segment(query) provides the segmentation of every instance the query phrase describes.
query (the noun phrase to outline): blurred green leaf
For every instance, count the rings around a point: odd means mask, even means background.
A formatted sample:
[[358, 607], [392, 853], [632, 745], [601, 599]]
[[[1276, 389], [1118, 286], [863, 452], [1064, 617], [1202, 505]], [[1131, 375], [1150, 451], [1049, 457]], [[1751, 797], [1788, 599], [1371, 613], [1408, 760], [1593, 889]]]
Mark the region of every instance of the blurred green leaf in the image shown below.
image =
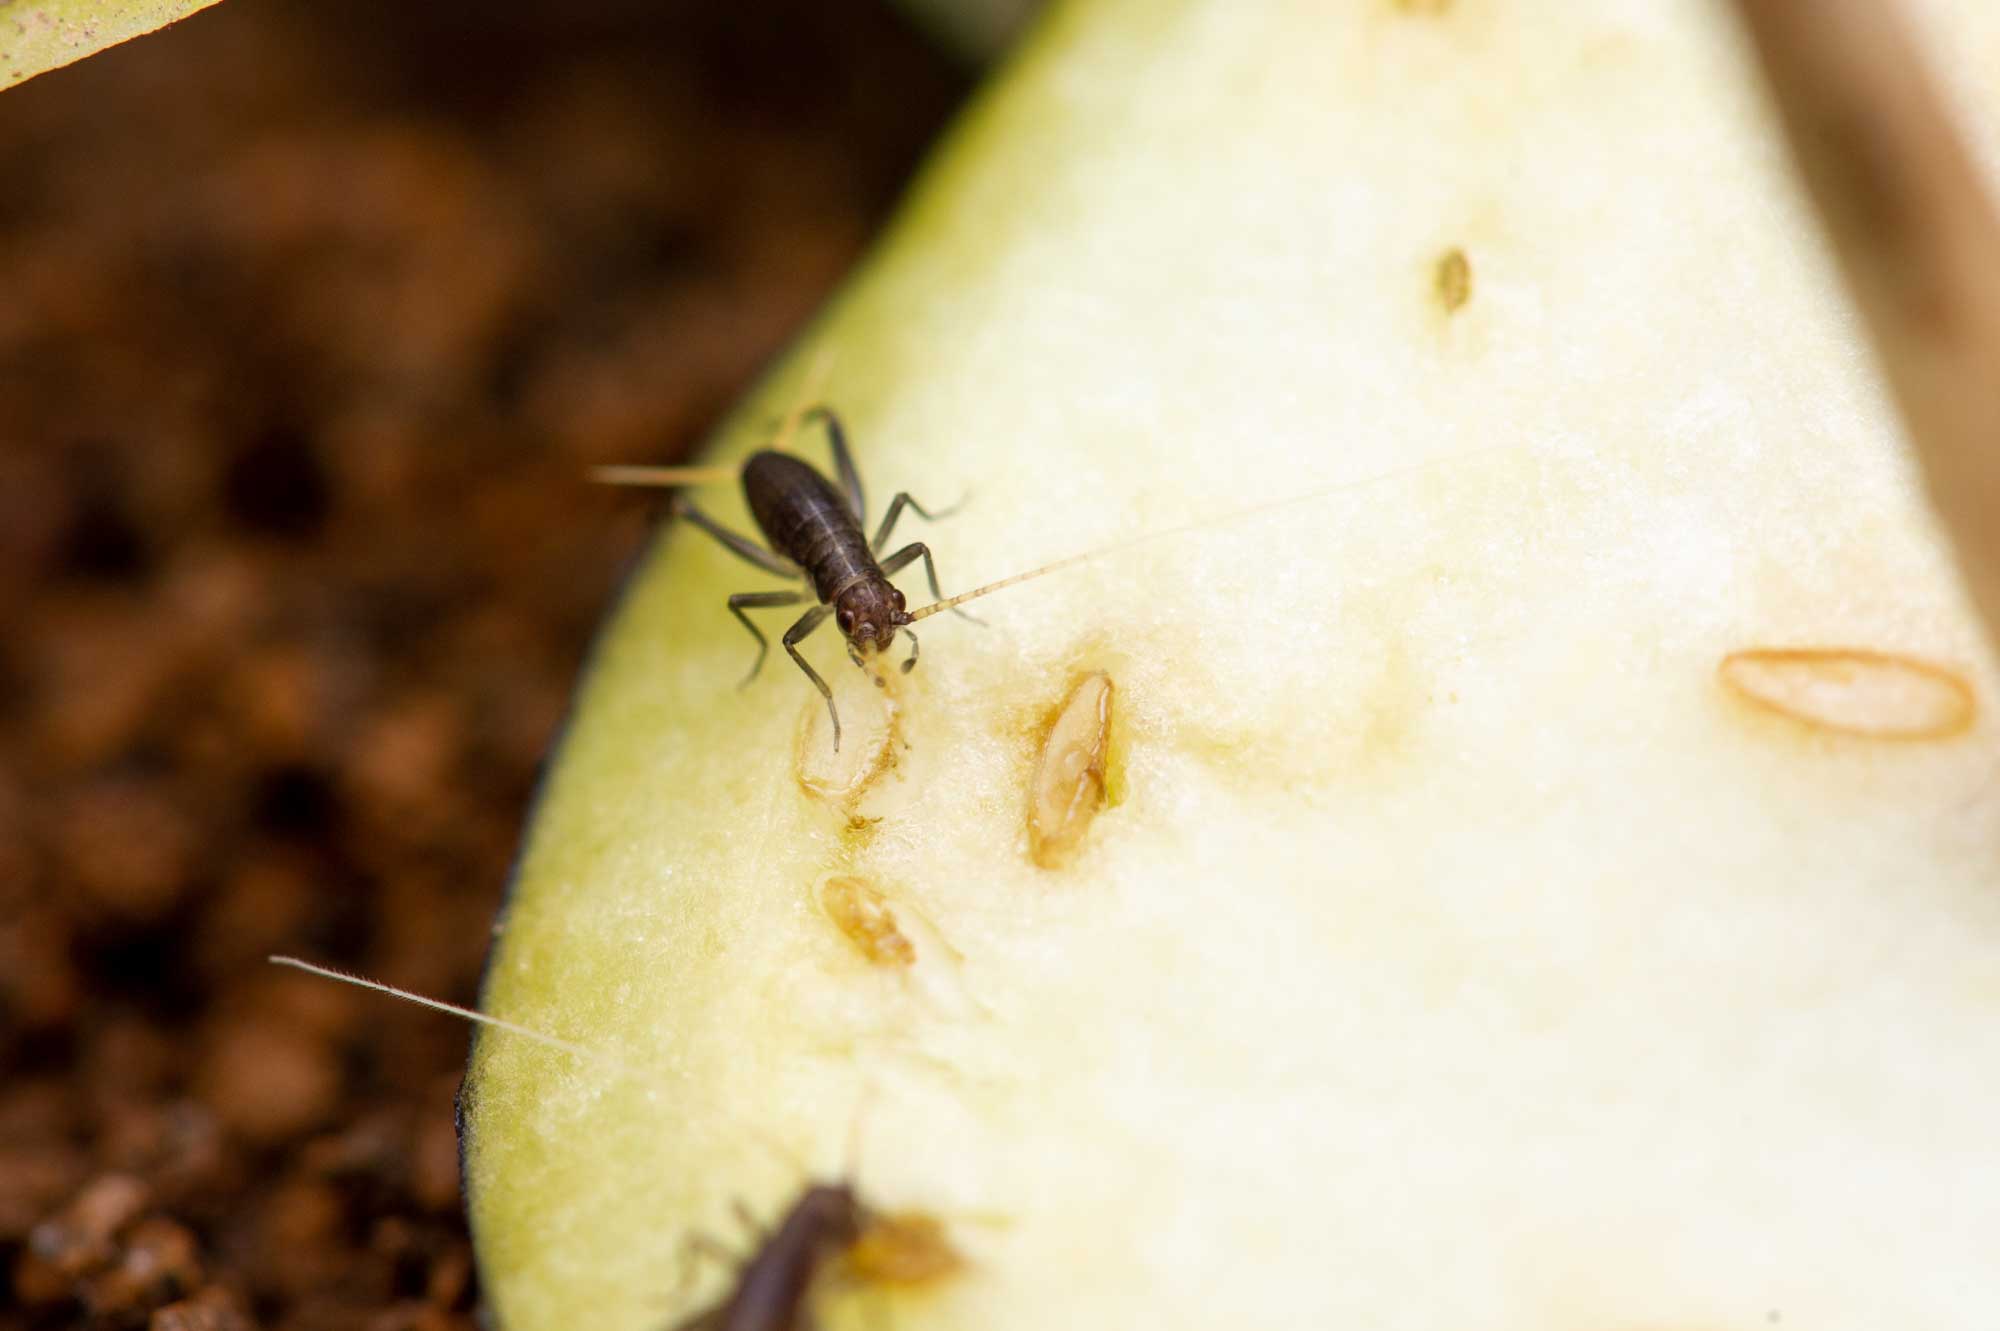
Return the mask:
[[36, 75], [63, 66], [134, 37], [148, 33], [213, 4], [217, 0], [0, 0], [0, 89], [11, 87]]

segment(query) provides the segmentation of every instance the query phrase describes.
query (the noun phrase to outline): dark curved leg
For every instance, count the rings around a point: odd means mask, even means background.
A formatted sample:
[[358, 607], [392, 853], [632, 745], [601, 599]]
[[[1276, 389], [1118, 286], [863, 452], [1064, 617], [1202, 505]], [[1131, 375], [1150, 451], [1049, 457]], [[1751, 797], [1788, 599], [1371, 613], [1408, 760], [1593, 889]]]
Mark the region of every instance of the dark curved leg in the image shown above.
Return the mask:
[[789, 560], [757, 544], [748, 538], [717, 523], [684, 498], [676, 496], [671, 509], [675, 515], [683, 518], [711, 536], [730, 551], [751, 564], [782, 577], [797, 580], [802, 572]]
[[[921, 557], [924, 566], [930, 590], [935, 600], [940, 601], [946, 599], [940, 589], [932, 556], [925, 544], [920, 542], [908, 545], [882, 561], [881, 568], [885, 576], [892, 576]], [[954, 606], [952, 612], [972, 622], [984, 625], [984, 621]]]
[[804, 591], [789, 590], [785, 591], [736, 593], [728, 597], [728, 607], [758, 642], [758, 654], [752, 666], [738, 687], [746, 687], [758, 674], [768, 652], [768, 640], [762, 631], [743, 613], [746, 608], [764, 608], [794, 605], [805, 599]]
[[830, 687], [811, 667], [797, 650], [797, 643], [812, 633], [831, 612], [831, 606], [817, 605], [801, 616], [784, 635], [782, 641], [788, 653], [826, 701], [833, 728], [833, 746], [836, 752], [839, 747], [841, 728]]
[[831, 409], [824, 406], [816, 406], [803, 413], [801, 423], [821, 422], [825, 427], [836, 470], [857, 524], [865, 522], [865, 497], [858, 471], [848, 448], [844, 430], [838, 418]]
[[936, 521], [950, 516], [964, 506], [964, 500], [947, 508], [933, 512], [927, 511], [906, 490], [894, 496], [871, 543], [870, 550], [879, 556], [904, 508], [913, 510], [927, 521]]

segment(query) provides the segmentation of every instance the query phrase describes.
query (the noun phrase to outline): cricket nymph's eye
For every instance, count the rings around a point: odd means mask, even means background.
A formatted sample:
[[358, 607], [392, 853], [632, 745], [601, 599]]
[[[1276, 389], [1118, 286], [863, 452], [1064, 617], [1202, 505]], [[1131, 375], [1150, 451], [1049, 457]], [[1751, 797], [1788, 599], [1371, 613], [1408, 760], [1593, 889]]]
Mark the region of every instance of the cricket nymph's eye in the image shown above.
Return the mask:
[[853, 611], [842, 609], [837, 612], [836, 618], [838, 626], [844, 636], [853, 637], [855, 619]]

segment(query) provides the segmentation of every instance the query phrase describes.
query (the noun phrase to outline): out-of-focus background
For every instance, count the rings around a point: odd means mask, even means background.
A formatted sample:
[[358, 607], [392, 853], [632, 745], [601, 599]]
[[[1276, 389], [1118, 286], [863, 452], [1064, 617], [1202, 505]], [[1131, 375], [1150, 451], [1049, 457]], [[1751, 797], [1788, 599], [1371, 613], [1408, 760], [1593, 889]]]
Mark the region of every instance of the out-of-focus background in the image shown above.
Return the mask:
[[441, 1328], [473, 1326], [477, 1293], [459, 1202], [451, 1106], [468, 1035], [457, 1021], [267, 966], [266, 953], [293, 952], [468, 1004], [532, 789], [595, 626], [648, 532], [649, 504], [584, 484], [589, 463], [676, 457], [699, 439], [851, 265], [966, 86], [966, 73], [878, 0], [547, 0], [507, 4], [231, 0], [193, 19], [0, 96], [0, 1327]]

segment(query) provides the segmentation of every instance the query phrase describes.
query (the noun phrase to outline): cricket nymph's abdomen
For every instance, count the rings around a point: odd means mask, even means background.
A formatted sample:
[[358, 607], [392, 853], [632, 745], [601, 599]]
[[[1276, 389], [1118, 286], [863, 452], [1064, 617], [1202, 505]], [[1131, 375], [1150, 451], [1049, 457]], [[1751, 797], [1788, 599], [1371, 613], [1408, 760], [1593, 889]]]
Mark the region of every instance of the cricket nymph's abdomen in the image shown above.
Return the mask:
[[839, 593], [860, 580], [882, 576], [865, 537], [844, 498], [812, 467], [786, 454], [763, 451], [752, 456], [743, 468], [743, 487], [754, 518], [772, 549], [798, 564], [812, 580], [821, 603], [831, 603]]

